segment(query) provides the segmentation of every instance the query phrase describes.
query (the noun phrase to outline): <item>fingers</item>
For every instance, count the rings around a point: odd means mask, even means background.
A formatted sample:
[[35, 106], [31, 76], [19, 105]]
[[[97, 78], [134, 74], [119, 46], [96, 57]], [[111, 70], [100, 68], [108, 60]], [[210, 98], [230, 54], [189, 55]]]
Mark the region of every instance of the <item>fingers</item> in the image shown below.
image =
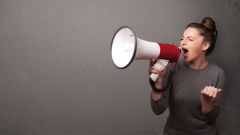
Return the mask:
[[202, 95], [207, 96], [213, 98], [215, 98], [218, 94], [220, 91], [221, 93], [221, 89], [216, 88], [211, 86], [206, 86], [201, 92]]
[[153, 73], [161, 75], [164, 75], [166, 71], [166, 67], [161, 65], [160, 67], [160, 65], [156, 66], [155, 65], [157, 61], [157, 59], [151, 59], [150, 61], [150, 65], [148, 71], [150, 74]]
[[166, 71], [166, 68], [162, 67], [157, 68], [155, 67], [150, 67], [149, 71], [147, 72], [152, 73], [163, 75], [164, 75]]
[[158, 74], [160, 73], [160, 71], [154, 67], [150, 67], [149, 72], [149, 73], [153, 73]]

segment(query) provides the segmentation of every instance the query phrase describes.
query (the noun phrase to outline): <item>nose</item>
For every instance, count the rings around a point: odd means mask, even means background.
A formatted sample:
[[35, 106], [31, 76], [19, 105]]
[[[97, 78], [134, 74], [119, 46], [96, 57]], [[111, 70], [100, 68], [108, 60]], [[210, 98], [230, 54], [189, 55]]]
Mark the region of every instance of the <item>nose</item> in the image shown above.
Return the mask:
[[185, 39], [181, 39], [180, 44], [181, 47], [186, 45], [186, 40]]

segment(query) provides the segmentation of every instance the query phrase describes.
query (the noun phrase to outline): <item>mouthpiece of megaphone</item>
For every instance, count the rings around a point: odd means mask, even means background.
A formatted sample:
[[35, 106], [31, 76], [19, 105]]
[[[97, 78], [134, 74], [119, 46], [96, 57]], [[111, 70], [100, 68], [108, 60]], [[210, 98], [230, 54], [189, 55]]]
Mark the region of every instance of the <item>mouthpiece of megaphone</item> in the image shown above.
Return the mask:
[[137, 37], [134, 31], [128, 26], [123, 26], [118, 29], [114, 35], [112, 40], [111, 47], [111, 55], [114, 65], [118, 68], [123, 69], [127, 67], [131, 64], [133, 60], [138, 59], [162, 59], [169, 60], [169, 62], [177, 62], [178, 59], [180, 55], [181, 50], [176, 46], [171, 44], [159, 43], [152, 42], [143, 40]]

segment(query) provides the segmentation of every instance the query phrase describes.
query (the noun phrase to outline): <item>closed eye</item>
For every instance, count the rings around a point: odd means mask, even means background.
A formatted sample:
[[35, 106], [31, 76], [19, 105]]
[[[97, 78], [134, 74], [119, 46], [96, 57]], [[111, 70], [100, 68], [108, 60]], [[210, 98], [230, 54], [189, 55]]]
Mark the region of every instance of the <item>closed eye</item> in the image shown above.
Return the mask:
[[191, 37], [186, 38], [190, 41], [194, 41], [194, 39], [195, 38]]

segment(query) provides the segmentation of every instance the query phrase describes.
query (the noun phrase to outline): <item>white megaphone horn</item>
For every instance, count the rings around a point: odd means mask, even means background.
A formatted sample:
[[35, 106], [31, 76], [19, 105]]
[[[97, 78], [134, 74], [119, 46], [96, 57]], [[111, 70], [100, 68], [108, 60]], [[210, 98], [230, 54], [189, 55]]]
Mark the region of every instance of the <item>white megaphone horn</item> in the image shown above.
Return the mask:
[[170, 62], [176, 62], [178, 59], [180, 55], [181, 50], [176, 46], [171, 44], [159, 43], [152, 42], [143, 40], [137, 37], [134, 31], [128, 26], [123, 26], [118, 29], [114, 35], [112, 40], [111, 47], [111, 54], [113, 62], [116, 67], [120, 69], [123, 69], [127, 67], [131, 64], [133, 60], [138, 59], [164, 59], [169, 61]]

